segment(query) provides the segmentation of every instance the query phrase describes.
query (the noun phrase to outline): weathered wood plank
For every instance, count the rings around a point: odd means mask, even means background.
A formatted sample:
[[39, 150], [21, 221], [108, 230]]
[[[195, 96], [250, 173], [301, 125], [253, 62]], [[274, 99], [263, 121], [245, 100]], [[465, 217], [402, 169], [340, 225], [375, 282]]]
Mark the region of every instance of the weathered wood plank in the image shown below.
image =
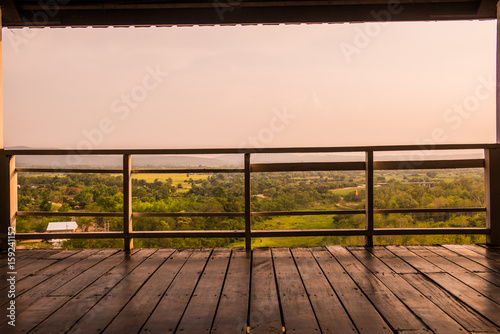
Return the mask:
[[488, 272], [492, 270], [458, 253], [444, 247], [440, 246], [427, 246], [426, 248], [441, 256], [454, 263], [466, 269], [471, 272]]
[[315, 317], [313, 310], [300, 276], [298, 272], [291, 254], [289, 248], [273, 248], [272, 253], [281, 305], [285, 330], [288, 333], [310, 333], [321, 332]]
[[253, 250], [252, 264], [251, 285], [250, 314], [249, 317], [250, 333], [254, 334], [274, 334], [283, 333], [281, 317], [272, 258], [271, 251], [269, 248], [257, 248]]
[[185, 310], [211, 253], [211, 250], [205, 249], [200, 250], [195, 250], [174, 280], [143, 327], [140, 333], [173, 333], [175, 330]]
[[465, 273], [469, 272], [467, 269], [460, 266], [444, 257], [443, 257], [428, 249], [422, 246], [407, 246], [408, 249], [414, 253], [438, 267], [444, 272], [453, 273], [451, 274]]
[[490, 245], [482, 244], [478, 244], [478, 246], [484, 247], [486, 249], [494, 253], [499, 253], [500, 255], [500, 246], [496, 245]]
[[55, 305], [60, 305], [67, 301], [69, 297], [43, 297], [38, 302], [33, 304], [27, 308], [16, 314], [16, 322], [15, 331], [11, 331], [12, 327], [9, 328], [7, 324], [0, 325], [0, 331], [3, 333], [27, 333], [31, 329], [39, 322], [43, 320], [55, 310]]
[[70, 281], [60, 286], [49, 295], [53, 296], [74, 296], [94, 281], [99, 278], [102, 274], [107, 272], [122, 262], [135, 252], [126, 252], [122, 251], [114, 252], [114, 250], [110, 250], [109, 252], [100, 252], [95, 256], [102, 257], [98, 263], [84, 271], [79, 275]]
[[386, 246], [386, 250], [387, 249], [394, 254], [409, 264], [420, 272], [426, 273], [431, 272], [444, 272], [443, 270], [435, 265], [416, 254], [412, 252], [404, 246]]
[[247, 329], [247, 320], [249, 304], [250, 281], [251, 259], [251, 253], [239, 248], [233, 249], [226, 278], [216, 315], [212, 328], [211, 333], [246, 333]]
[[[454, 253], [441, 247], [431, 246], [427, 248], [432, 250], [434, 254], [440, 253], [441, 255], [437, 257], [431, 256], [428, 257], [429, 260], [439, 262], [435, 264], [443, 267], [448, 273], [482, 294], [494, 301], [500, 303], [500, 287], [492, 284], [474, 273], [472, 273], [465, 268], [455, 263], [455, 262], [459, 262], [464, 265], [468, 264], [468, 261], [461, 260], [456, 260]], [[492, 272], [483, 270], [480, 272]], [[448, 260], [449, 257], [452, 260]]]
[[384, 320], [376, 309], [365, 295], [329, 251], [324, 248], [315, 247], [311, 249], [314, 256], [321, 268], [325, 276], [328, 280], [342, 303], [360, 334], [382, 334], [393, 333], [389, 326]]
[[[402, 259], [396, 256], [391, 252], [384, 247], [375, 247], [369, 250], [379, 259], [386, 264], [386, 266], [390, 268], [393, 272], [400, 274], [404, 274], [417, 273], [417, 270], [410, 265]], [[377, 269], [380, 270], [381, 268]]]
[[16, 261], [24, 261], [32, 259], [46, 259], [52, 255], [56, 254], [61, 251], [60, 250], [48, 249], [16, 249]]
[[479, 276], [485, 280], [488, 281], [493, 284], [500, 287], [500, 274], [495, 272], [488, 272], [484, 273], [475, 273], [475, 275]]
[[480, 293], [494, 301], [500, 304], [500, 287], [491, 283], [490, 282], [475, 274], [469, 273], [463, 273], [465, 274], [453, 275], [458, 279]]
[[[17, 295], [19, 295], [30, 288], [45, 280], [45, 278], [39, 276], [35, 277], [32, 275], [39, 271], [40, 271], [57, 262], [57, 259], [47, 259], [61, 251], [55, 250], [54, 251], [43, 249], [44, 250], [38, 249], [29, 250], [21, 249], [21, 253], [17, 252], [15, 259], [15, 268], [14, 272], [17, 272], [16, 277], [16, 285]], [[7, 271], [2, 271], [0, 274], [0, 295], [6, 293], [7, 281], [6, 283]], [[73, 255], [81, 251], [80, 250], [73, 251]], [[30, 282], [20, 282], [27, 278]], [[0, 305], [2, 306], [4, 301], [0, 301]], [[33, 251], [33, 255], [28, 255], [32, 251]], [[23, 254], [25, 256], [19, 256], [19, 254]]]
[[61, 303], [52, 303], [52, 309], [48, 310], [44, 318], [40, 318], [34, 317], [30, 318], [32, 328], [38, 324], [38, 327], [34, 329], [34, 333], [40, 332], [44, 334], [46, 328], [55, 333], [63, 333], [70, 329], [76, 322], [118, 283], [146, 259], [157, 250], [151, 249], [143, 249], [135, 252], [131, 252], [132, 255], [110, 270], [104, 273], [96, 280], [72, 298], [66, 296], [50, 298], [60, 298]]
[[[6, 289], [8, 285], [7, 278], [7, 272], [16, 272], [16, 283], [28, 277], [34, 273], [47, 267], [58, 261], [56, 260], [47, 260], [31, 259], [27, 259], [23, 261], [17, 261], [13, 271], [6, 267], [1, 268], [0, 273], [0, 294], [6, 293]], [[0, 305], [4, 305], [3, 304], [0, 300]]]
[[351, 253], [371, 271], [412, 311], [436, 334], [443, 333], [452, 334], [464, 332], [464, 328], [452, 318], [401, 277], [395, 273], [376, 257], [365, 249], [361, 250], [352, 250]]
[[[45, 268], [41, 270], [33, 275], [27, 276], [24, 280], [17, 282], [17, 295], [19, 296], [28, 291], [34, 287], [36, 287], [41, 283], [60, 273], [66, 273], [63, 275], [67, 276], [69, 274], [64, 272], [67, 268], [71, 268], [73, 262], [66, 259], [61, 263], [56, 263], [49, 268]], [[103, 253], [102, 252], [96, 253], [92, 256], [97, 256], [97, 254], [103, 254], [106, 256], [106, 254], [111, 251], [107, 251]], [[65, 284], [63, 281], [61, 284]], [[59, 270], [59, 272], [56, 271]]]
[[[15, 262], [14, 264], [17, 271], [22, 268], [29, 264], [33, 263], [40, 260], [40, 258], [31, 257], [19, 258], [16, 253], [16, 257], [14, 258]], [[43, 258], [45, 260], [55, 260], [57, 259], [53, 259]], [[3, 259], [7, 262], [7, 258]]]
[[417, 330], [426, 329], [425, 325], [395, 296], [392, 292], [346, 249], [340, 246], [327, 246], [327, 248], [364, 292], [379, 311], [393, 328], [395, 330]]
[[[82, 261], [91, 258], [91, 256], [100, 251], [97, 249], [87, 249], [58, 261], [52, 265], [36, 273], [31, 280], [27, 278], [23, 281], [19, 282], [20, 294], [16, 298], [16, 303], [20, 309], [24, 309], [31, 305], [41, 298], [48, 295], [58, 287], [81, 273], [81, 269], [85, 268], [88, 262], [90, 266], [92, 260], [86, 261]], [[29, 284], [35, 282], [34, 281], [41, 283], [30, 289]]]
[[27, 265], [22, 267], [18, 270], [17, 271], [17, 278], [19, 281], [24, 278], [34, 274], [48, 267], [53, 264], [57, 263], [59, 261], [55, 259], [53, 260], [42, 260], [36, 259], [38, 260], [32, 261]]
[[291, 250], [311, 303], [322, 333], [357, 333], [356, 329], [334, 291], [325, 277], [320, 267], [316, 262], [309, 249], [300, 248], [296, 248]]
[[492, 332], [497, 329], [494, 325], [486, 320], [464, 304], [460, 302], [445, 291], [441, 289], [430, 280], [421, 274], [406, 274], [401, 276], [423, 294], [469, 331], [474, 332]]
[[194, 250], [178, 250], [170, 256], [133, 297], [118, 314], [104, 332], [107, 333], [138, 333], [145, 322], [154, 309], [154, 308], [186, 261], [192, 254]]
[[191, 299], [179, 324], [177, 331], [184, 333], [210, 333], [211, 328], [214, 318], [224, 281], [231, 253], [230, 249], [224, 248], [214, 250], [199, 281]]
[[60, 251], [47, 257], [46, 258], [50, 260], [54, 259], [59, 260], [61, 260], [74, 255], [82, 251], [83, 250], [63, 250], [61, 251]]
[[467, 258], [468, 259], [477, 263], [489, 269], [500, 273], [500, 261], [493, 260], [486, 257], [475, 252], [468, 248], [463, 245], [442, 245], [447, 249]]
[[496, 251], [494, 247], [490, 246], [483, 246], [485, 247], [478, 245], [464, 245], [467, 249], [471, 250], [489, 259], [494, 259], [492, 260], [500, 261], [500, 253]]
[[428, 273], [425, 275], [460, 300], [489, 320], [499, 326], [500, 326], [500, 305], [479, 293], [467, 285], [447, 273]]
[[173, 250], [167, 249], [160, 249], [149, 257], [138, 266], [128, 275], [117, 284], [84, 315], [69, 331], [69, 333], [101, 333], [126, 304], [144, 284], [144, 283], [163, 263], [173, 252]]

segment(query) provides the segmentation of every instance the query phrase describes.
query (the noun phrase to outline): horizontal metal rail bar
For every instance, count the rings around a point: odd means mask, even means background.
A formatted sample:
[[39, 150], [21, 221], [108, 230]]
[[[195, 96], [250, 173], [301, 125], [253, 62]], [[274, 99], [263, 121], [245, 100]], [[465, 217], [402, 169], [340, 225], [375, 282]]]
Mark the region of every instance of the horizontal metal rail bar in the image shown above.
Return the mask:
[[108, 239], [124, 238], [123, 232], [75, 232], [71, 233], [16, 233], [16, 239], [20, 240], [41, 239], [45, 240], [52, 239], [104, 239], [110, 238]]
[[[251, 172], [276, 172], [299, 171], [338, 171], [361, 170], [365, 170], [365, 162], [313, 162], [309, 163], [273, 163], [251, 164]], [[374, 170], [380, 170], [420, 169], [446, 169], [469, 168], [484, 168], [485, 163], [483, 159], [468, 159], [466, 160], [441, 160], [419, 161], [382, 161], [374, 162]], [[235, 168], [192, 169], [187, 168], [185, 169], [133, 169], [131, 172], [135, 174], [145, 173], [156, 174], [207, 173], [243, 173], [245, 169]], [[123, 173], [123, 170], [115, 169], [95, 169], [45, 168], [17, 167], [16, 172], [37, 173], [86, 173], [119, 174]]]
[[[128, 235], [133, 238], [239, 238], [245, 236], [245, 232], [241, 230], [215, 230], [211, 231], [204, 230], [200, 231], [196, 230], [197, 231], [131, 231]], [[124, 238], [125, 234], [122, 232], [75, 232], [73, 233], [17, 233], [15, 238], [20, 240], [37, 239], [106, 239]]]
[[[389, 228], [385, 229], [375, 229], [371, 232], [364, 229], [319, 229], [297, 230], [252, 230], [251, 237], [290, 237], [323, 236], [354, 236], [377, 235], [422, 235], [467, 234], [481, 234], [486, 235], [490, 233], [490, 228]], [[135, 238], [243, 238], [246, 233], [242, 230], [224, 230], [206, 231], [135, 231], [130, 233], [130, 237]], [[90, 239], [123, 238], [125, 233], [119, 232], [76, 232], [74, 233], [17, 233], [15, 238], [20, 240], [39, 239]]]
[[464, 227], [460, 228], [378, 228], [373, 231], [373, 235], [433, 235], [470, 234], [481, 234], [486, 235], [490, 233], [491, 229], [487, 228], [473, 228]]
[[468, 207], [466, 208], [411, 208], [405, 209], [407, 208], [395, 209], [374, 209], [374, 213], [377, 214], [404, 213], [452, 213], [456, 212], [460, 213], [471, 212], [486, 212], [486, 207]]
[[484, 149], [491, 149], [500, 148], [500, 144], [486, 144], [450, 144], [424, 145], [397, 145], [375, 146], [356, 146], [334, 147], [301, 147], [279, 148], [235, 148], [179, 149], [107, 149], [85, 150], [57, 149], [12, 149], [0, 150], [0, 154], [11, 155], [121, 155], [125, 154], [138, 155], [167, 155], [190, 154], [233, 154], [256, 153], [331, 153], [362, 152], [371, 151], [375, 152], [388, 151], [417, 151], [440, 150], [461, 150]]
[[317, 215], [346, 215], [365, 214], [365, 210], [313, 210], [309, 211], [278, 211], [256, 212], [251, 212], [251, 216], [255, 217], [264, 216], [294, 216]]
[[365, 170], [365, 162], [312, 162], [308, 163], [273, 163], [251, 164], [251, 172], [275, 172], [298, 171], [334, 171], [357, 170]]
[[153, 174], [155, 173], [162, 174], [166, 173], [179, 174], [188, 173], [192, 174], [201, 173], [243, 173], [245, 169], [231, 168], [214, 168], [210, 169], [209, 168], [205, 169], [134, 169], [130, 171], [135, 174], [144, 173], [149, 173]]
[[312, 236], [362, 236], [367, 235], [367, 230], [359, 228], [361, 229], [313, 229], [291, 230], [252, 230], [251, 234], [252, 238], [273, 237], [289, 237]]
[[[131, 216], [135, 218], [150, 217], [245, 217], [245, 212], [133, 212]], [[350, 215], [365, 214], [365, 210], [312, 210], [308, 211], [277, 211], [251, 212], [251, 217], [274, 216], [286, 216], [331, 215]], [[486, 208], [482, 207], [470, 207], [466, 208], [420, 208], [398, 209], [375, 209], [374, 213], [379, 214], [402, 213], [427, 213], [482, 212], [486, 212]], [[89, 217], [123, 217], [122, 212], [57, 212], [35, 211], [18, 211], [17, 216], [66, 216]]]
[[459, 160], [434, 160], [412, 161], [374, 161], [374, 170], [399, 170], [404, 169], [408, 170], [415, 169], [447, 169], [470, 168], [484, 168], [485, 164], [484, 159], [463, 159]]
[[491, 229], [483, 228], [407, 228], [388, 229], [375, 229], [371, 232], [364, 229], [328, 229], [278, 230], [252, 230], [252, 237], [287, 237], [310, 236], [354, 236], [377, 235], [426, 235], [449, 234], [488, 234]]
[[244, 217], [244, 212], [133, 212], [131, 216], [135, 218], [148, 217]]
[[41, 211], [17, 211], [17, 216], [39, 216], [43, 217], [58, 216], [64, 216], [85, 217], [123, 217], [123, 212], [63, 212]]
[[122, 174], [124, 170], [118, 169], [75, 169], [63, 168], [65, 169], [59, 168], [34, 168], [16, 167], [16, 172], [42, 173], [91, 173], [114, 174]]

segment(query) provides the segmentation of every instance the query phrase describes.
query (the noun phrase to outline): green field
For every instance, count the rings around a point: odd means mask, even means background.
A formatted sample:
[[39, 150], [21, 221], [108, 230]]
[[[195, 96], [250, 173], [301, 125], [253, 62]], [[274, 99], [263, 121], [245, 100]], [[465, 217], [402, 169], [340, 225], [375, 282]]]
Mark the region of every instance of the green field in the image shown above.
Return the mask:
[[[356, 188], [354, 187], [346, 189], [335, 189], [330, 191], [332, 191], [336, 194], [341, 195], [339, 196], [344, 196], [352, 192], [355, 192], [356, 190]], [[358, 188], [360, 189], [364, 189], [364, 187], [362, 188]]]
[[149, 183], [153, 183], [156, 179], [162, 182], [166, 182], [169, 178], [173, 180], [172, 184], [176, 186], [181, 183], [182, 187], [179, 191], [186, 191], [191, 188], [191, 184], [187, 181], [190, 179], [194, 180], [194, 181], [207, 179], [211, 174], [192, 174], [180, 173], [174, 173], [176, 174], [168, 173], [138, 173], [132, 175], [133, 179], [144, 180]]
[[[325, 229], [334, 228], [332, 220], [332, 216], [319, 216], [291, 216], [273, 217], [270, 219], [252, 223], [252, 230], [293, 230], [316, 229]], [[283, 238], [278, 237], [274, 238], [254, 238], [252, 242], [252, 247], [282, 247], [305, 246], [314, 246], [328, 244], [332, 243], [332, 237], [293, 237]], [[350, 245], [362, 245], [364, 237], [335, 237], [336, 242], [343, 241], [343, 244]], [[232, 247], [245, 247], [244, 240], [230, 245]]]

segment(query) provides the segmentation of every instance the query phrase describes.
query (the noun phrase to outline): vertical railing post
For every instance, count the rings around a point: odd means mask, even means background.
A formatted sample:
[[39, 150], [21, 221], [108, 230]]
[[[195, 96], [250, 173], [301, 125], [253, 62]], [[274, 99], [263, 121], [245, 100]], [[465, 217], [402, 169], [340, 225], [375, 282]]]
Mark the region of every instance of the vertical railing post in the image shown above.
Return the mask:
[[500, 149], [485, 149], [485, 203], [487, 212], [486, 213], [486, 226], [490, 229], [490, 233], [487, 236], [487, 244], [492, 245], [500, 245]]
[[12, 227], [15, 233], [17, 206], [17, 173], [15, 170], [15, 156], [9, 156], [5, 155], [4, 150], [0, 150], [0, 250], [4, 250], [8, 249], [8, 235]]
[[373, 246], [374, 213], [373, 200], [373, 191], [374, 187], [373, 178], [374, 167], [373, 160], [373, 151], [366, 151], [365, 165], [365, 207], [366, 227], [365, 244], [368, 248]]
[[131, 154], [123, 154], [123, 197], [123, 223], [124, 245], [124, 250], [131, 250], [133, 247], [133, 240], [130, 235], [132, 228], [132, 188], [131, 165]]
[[250, 157], [250, 153], [245, 153], [244, 158], [244, 181], [245, 203], [245, 247], [247, 251], [251, 251], [251, 170]]

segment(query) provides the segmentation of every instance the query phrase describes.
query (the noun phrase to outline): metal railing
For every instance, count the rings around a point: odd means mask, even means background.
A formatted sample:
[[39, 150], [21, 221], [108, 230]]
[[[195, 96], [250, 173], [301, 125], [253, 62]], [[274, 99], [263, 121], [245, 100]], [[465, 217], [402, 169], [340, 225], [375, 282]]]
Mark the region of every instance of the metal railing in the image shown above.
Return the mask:
[[[41, 216], [116, 217], [123, 218], [123, 231], [111, 232], [35, 233], [18, 233], [15, 238], [20, 240], [33, 239], [118, 238], [124, 239], [124, 249], [133, 248], [133, 238], [245, 238], [246, 249], [251, 249], [251, 239], [257, 237], [337, 236], [364, 236], [367, 247], [373, 245], [373, 236], [386, 235], [482, 234], [487, 236], [487, 242], [491, 244], [500, 244], [499, 220], [500, 200], [500, 144], [458, 144], [456, 145], [436, 145], [425, 147], [415, 145], [393, 146], [372, 146], [316, 148], [218, 149], [137, 149], [125, 150], [119, 149], [84, 151], [60, 150], [4, 150], [0, 152], [3, 157], [3, 179], [9, 188], [8, 219], [3, 218], [2, 225], [15, 226], [16, 217], [25, 216]], [[268, 211], [263, 212], [251, 210], [251, 173], [274, 172], [285, 172], [288, 171], [365, 171], [365, 209], [361, 210]], [[377, 170], [450, 169], [451, 168], [485, 168], [486, 207], [448, 208], [375, 209], [373, 204], [374, 192], [373, 174]], [[132, 175], [136, 173], [242, 173], [244, 177], [244, 212], [132, 212]], [[103, 173], [123, 175], [123, 212], [30, 212], [17, 210], [17, 176], [19, 172], [68, 173]], [[485, 228], [374, 228], [374, 214], [405, 213], [445, 213], [447, 212], [486, 212], [487, 223]], [[349, 229], [258, 230], [252, 230], [252, 217], [274, 216], [321, 215], [365, 215], [365, 228]], [[191, 168], [171, 169], [132, 169], [132, 155], [178, 155], [226, 154], [240, 154], [244, 156], [244, 168], [213, 168], [195, 169]], [[245, 230], [147, 231], [133, 231], [133, 219], [143, 217], [245, 217]], [[15, 166], [15, 155], [119, 155], [123, 156], [123, 169], [67, 168], [28, 168]], [[485, 159], [428, 160], [424, 161], [374, 161], [374, 152], [433, 150], [473, 150], [481, 149], [485, 151]], [[301, 153], [347, 153], [364, 151], [365, 161], [343, 162], [257, 163], [251, 163], [252, 154]], [[8, 169], [8, 178], [4, 170]]]

